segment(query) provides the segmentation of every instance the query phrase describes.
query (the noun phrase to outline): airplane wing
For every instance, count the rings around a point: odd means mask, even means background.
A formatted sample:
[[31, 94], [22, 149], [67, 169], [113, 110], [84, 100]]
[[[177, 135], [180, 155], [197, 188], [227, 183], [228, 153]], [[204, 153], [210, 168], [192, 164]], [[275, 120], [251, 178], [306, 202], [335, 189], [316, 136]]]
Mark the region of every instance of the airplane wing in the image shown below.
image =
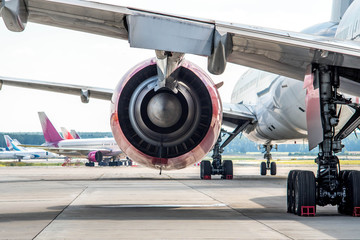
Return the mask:
[[209, 57], [208, 66], [209, 71], [216, 74], [222, 73], [226, 62], [230, 62], [270, 72], [297, 79], [303, 80], [306, 68], [310, 63], [321, 63], [348, 68], [360, 68], [360, 51], [359, 44], [352, 41], [336, 40], [330, 38], [250, 26], [174, 15], [100, 3], [75, 0], [27, 0], [26, 5], [20, 0], [16, 8], [3, 1], [2, 17], [8, 29], [14, 31], [23, 31], [26, 21], [70, 29], [117, 38], [129, 41], [131, 47], [161, 50], [194, 54]]
[[223, 103], [223, 126], [224, 126], [233, 130], [231, 132], [227, 132], [229, 136], [228, 137], [222, 144], [220, 147], [223, 148], [227, 145], [241, 132], [250, 124], [254, 124], [257, 120], [255, 115], [254, 115], [249, 107], [243, 104], [239, 104]]
[[90, 97], [93, 98], [105, 100], [109, 100], [110, 102], [113, 93], [113, 89], [110, 89], [94, 87], [76, 85], [60, 83], [41, 81], [26, 79], [3, 77], [0, 76], [0, 91], [2, 85], [5, 85], [19, 87], [35, 89], [61, 93], [65, 93], [67, 94], [80, 96], [82, 101], [83, 102], [87, 103]]

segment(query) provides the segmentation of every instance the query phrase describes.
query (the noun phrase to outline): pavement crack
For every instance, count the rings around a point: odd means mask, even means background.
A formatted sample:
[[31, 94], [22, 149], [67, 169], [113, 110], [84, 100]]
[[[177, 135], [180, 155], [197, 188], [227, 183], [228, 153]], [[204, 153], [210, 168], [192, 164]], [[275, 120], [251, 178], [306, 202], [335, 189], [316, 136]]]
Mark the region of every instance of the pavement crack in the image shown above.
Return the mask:
[[80, 195], [86, 190], [87, 190], [88, 186], [86, 186], [74, 199], [59, 212], [46, 226], [42, 229], [41, 230], [38, 234], [34, 236], [33, 240], [37, 238], [42, 232], [58, 218], [72, 203], [79, 198]]

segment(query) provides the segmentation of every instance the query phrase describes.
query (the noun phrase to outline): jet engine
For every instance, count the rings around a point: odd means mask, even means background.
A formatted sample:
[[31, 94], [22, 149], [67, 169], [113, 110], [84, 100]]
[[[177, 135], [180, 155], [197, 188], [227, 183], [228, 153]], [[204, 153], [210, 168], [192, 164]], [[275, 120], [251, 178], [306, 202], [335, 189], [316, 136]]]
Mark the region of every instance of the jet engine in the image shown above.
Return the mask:
[[219, 94], [213, 82], [205, 72], [187, 60], [183, 60], [180, 65], [172, 74], [177, 84], [176, 91], [166, 88], [155, 89], [157, 82], [157, 67], [155, 59], [150, 59], [139, 64], [129, 71], [119, 82], [113, 95], [111, 106], [111, 127], [115, 139], [124, 153], [136, 162], [150, 167], [166, 169], [180, 169], [199, 161], [211, 150], [217, 139], [221, 129], [222, 113], [222, 108]]
[[91, 162], [101, 162], [103, 158], [103, 155], [101, 151], [93, 151], [89, 153], [88, 156], [88, 160]]

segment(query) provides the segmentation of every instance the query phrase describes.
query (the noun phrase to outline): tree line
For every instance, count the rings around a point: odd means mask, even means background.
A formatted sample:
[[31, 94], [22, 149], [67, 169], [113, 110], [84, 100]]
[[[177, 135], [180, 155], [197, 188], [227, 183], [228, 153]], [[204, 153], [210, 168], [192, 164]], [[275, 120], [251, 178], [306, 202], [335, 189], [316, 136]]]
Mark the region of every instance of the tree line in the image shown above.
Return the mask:
[[[35, 145], [42, 145], [45, 141], [42, 132], [2, 132], [0, 135], [0, 148], [5, 148], [6, 146], [5, 141], [3, 135], [9, 135], [13, 139], [17, 139], [20, 143], [24, 144]], [[224, 150], [224, 154], [234, 155], [242, 153], [251, 152], [259, 152], [259, 146], [255, 143], [246, 138], [247, 137], [241, 136], [243, 137], [236, 137]], [[279, 144], [277, 151], [281, 152], [300, 153], [317, 153], [317, 148], [309, 152], [307, 144], [303, 143], [298, 143], [296, 144]], [[353, 151], [360, 151], [360, 140], [357, 135], [353, 133], [342, 142], [345, 146], [342, 152]], [[81, 138], [92, 138], [113, 137], [112, 132], [80, 132], [79, 134]], [[225, 140], [225, 137], [222, 139]]]

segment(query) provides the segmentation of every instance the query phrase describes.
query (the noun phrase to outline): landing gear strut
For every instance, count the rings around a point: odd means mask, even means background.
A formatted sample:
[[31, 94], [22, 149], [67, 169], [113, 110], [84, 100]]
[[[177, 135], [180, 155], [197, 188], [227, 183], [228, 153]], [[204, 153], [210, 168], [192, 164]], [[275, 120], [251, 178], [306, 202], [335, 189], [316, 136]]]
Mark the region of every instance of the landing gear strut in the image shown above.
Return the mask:
[[223, 149], [220, 144], [221, 144], [222, 139], [221, 134], [220, 134], [216, 143], [213, 149], [213, 154], [212, 156], [213, 160], [211, 164], [210, 161], [206, 160], [201, 161], [200, 168], [200, 175], [201, 179], [211, 179], [211, 175], [221, 175], [222, 180], [223, 179], [233, 179], [233, 164], [231, 160], [226, 160], [222, 161], [222, 157], [221, 154], [223, 151]]
[[[319, 95], [323, 133], [323, 139], [319, 146], [319, 151], [318, 156], [315, 161], [318, 165], [317, 175], [315, 179], [314, 172], [294, 170], [289, 172], [287, 188], [287, 209], [289, 213], [293, 213], [299, 215], [309, 215], [309, 213], [315, 215], [316, 209], [316, 205], [323, 206], [330, 204], [333, 205], [338, 205], [339, 212], [343, 214], [354, 214], [360, 206], [360, 171], [340, 171], [340, 167], [339, 160], [334, 153], [340, 152], [343, 146], [340, 141], [348, 136], [359, 124], [360, 116], [360, 108], [349, 100], [337, 93], [340, 83], [337, 68], [324, 65], [313, 66], [314, 82], [319, 88]], [[342, 128], [336, 134], [335, 129], [339, 122], [339, 116], [341, 112], [341, 107], [339, 111], [336, 105], [347, 105], [355, 110], [354, 114]]]
[[271, 162], [272, 158], [272, 157], [271, 153], [270, 153], [273, 146], [269, 144], [268, 145], [264, 145], [263, 144], [264, 150], [265, 148], [264, 159], [268, 160], [265, 162], [261, 162], [260, 169], [260, 174], [262, 175], [266, 175], [268, 169], [269, 170], [271, 175], [276, 175], [276, 164], [275, 162]]

